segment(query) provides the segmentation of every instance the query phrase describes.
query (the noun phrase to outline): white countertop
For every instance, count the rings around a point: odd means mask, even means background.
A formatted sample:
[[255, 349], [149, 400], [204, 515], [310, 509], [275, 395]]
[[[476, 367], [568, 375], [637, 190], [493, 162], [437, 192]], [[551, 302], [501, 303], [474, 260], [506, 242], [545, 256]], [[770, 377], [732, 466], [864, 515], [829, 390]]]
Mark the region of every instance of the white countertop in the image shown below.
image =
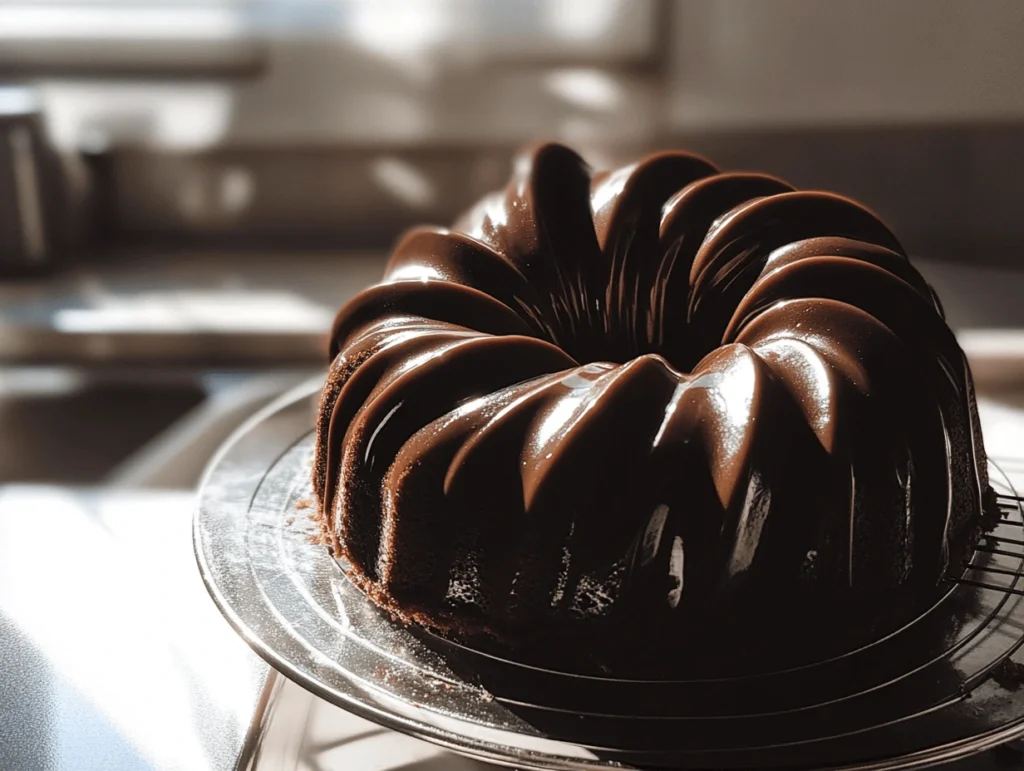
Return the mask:
[[195, 495], [188, 492], [0, 486], [0, 768], [6, 771], [226, 771], [236, 768], [269, 671], [229, 626], [211, 602], [196, 568], [190, 531]]

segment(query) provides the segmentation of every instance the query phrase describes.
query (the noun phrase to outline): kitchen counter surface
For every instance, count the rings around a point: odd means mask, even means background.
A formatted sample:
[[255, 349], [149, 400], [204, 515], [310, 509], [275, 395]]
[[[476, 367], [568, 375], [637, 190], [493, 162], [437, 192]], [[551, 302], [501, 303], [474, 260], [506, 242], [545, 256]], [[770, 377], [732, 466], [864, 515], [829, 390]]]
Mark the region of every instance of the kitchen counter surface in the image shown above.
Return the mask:
[[144, 253], [109, 255], [93, 266], [69, 268], [49, 278], [0, 283], [0, 361], [102, 364], [172, 363], [252, 366], [323, 362], [327, 333], [338, 306], [381, 276], [387, 258], [378, 254], [270, 254]]
[[263, 718], [268, 669], [226, 623], [210, 600], [195, 565], [191, 540], [192, 493], [41, 486], [0, 486], [0, 769], [7, 771], [232, 771], [250, 753], [251, 726]]

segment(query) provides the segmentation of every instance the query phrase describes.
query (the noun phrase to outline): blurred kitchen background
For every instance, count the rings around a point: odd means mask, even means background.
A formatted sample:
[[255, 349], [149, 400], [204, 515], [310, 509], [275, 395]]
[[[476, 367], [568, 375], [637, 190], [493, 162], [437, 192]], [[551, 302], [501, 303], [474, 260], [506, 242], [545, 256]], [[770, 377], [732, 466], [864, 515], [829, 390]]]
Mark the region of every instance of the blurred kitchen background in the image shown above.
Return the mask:
[[[278, 693], [282, 687], [216, 617], [208, 622], [225, 647], [183, 645], [176, 635], [197, 633], [186, 619], [171, 633], [147, 616], [144, 644], [134, 610], [149, 594], [125, 596], [125, 572], [146, 586], [145, 572], [178, 577], [189, 588], [182, 619], [213, 612], [195, 575], [188, 539], [193, 490], [216, 447], [255, 410], [324, 370], [325, 332], [338, 305], [379, 276], [389, 247], [404, 228], [423, 222], [446, 223], [481, 194], [505, 183], [511, 154], [523, 143], [546, 137], [572, 143], [596, 167], [611, 166], [657, 148], [682, 147], [705, 154], [723, 168], [766, 170], [802, 187], [833, 189], [860, 199], [887, 219], [938, 290], [972, 360], [981, 389], [1010, 395], [1024, 378], [1024, 287], [1024, 5], [1016, 0], [864, 0], [828, 3], [817, 0], [83, 0], [0, 0], [0, 483], [0, 665], [0, 735], [0, 768], [231, 768], [242, 758], [273, 755], [261, 738], [277, 703], [300, 700], [285, 735], [302, 735], [312, 702]], [[341, 746], [328, 731], [303, 749], [274, 739], [308, 768], [457, 768], [454, 758], [391, 735], [349, 726], [351, 734], [392, 747], [420, 747], [387, 766], [378, 750], [317, 760]], [[104, 531], [108, 576], [101, 582], [89, 551], [60, 544], [83, 521]], [[74, 618], [79, 635], [98, 616], [106, 630], [73, 655], [57, 617]], [[171, 716], [194, 731], [192, 744], [172, 741], [155, 725]], [[159, 666], [138, 658], [138, 646], [176, 652]], [[209, 672], [235, 667], [230, 699]], [[88, 674], [103, 649], [110, 666], [104, 678]], [[121, 649], [137, 651], [126, 672], [115, 666]], [[138, 697], [140, 681], [164, 695]], [[155, 555], [140, 567], [138, 552]]]

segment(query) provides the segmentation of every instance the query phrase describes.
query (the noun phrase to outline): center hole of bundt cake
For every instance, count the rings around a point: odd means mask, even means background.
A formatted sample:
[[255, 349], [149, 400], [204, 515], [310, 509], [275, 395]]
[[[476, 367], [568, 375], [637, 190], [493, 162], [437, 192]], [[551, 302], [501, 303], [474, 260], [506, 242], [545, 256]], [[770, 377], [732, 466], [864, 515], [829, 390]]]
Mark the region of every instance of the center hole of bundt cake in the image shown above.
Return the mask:
[[626, 363], [644, 355], [653, 354], [663, 357], [673, 369], [683, 374], [688, 374], [709, 353], [717, 347], [715, 340], [704, 340], [681, 324], [668, 335], [649, 334], [649, 329], [635, 330], [626, 325], [613, 327], [606, 319], [599, 316], [585, 328], [553, 341], [581, 364], [596, 362]]

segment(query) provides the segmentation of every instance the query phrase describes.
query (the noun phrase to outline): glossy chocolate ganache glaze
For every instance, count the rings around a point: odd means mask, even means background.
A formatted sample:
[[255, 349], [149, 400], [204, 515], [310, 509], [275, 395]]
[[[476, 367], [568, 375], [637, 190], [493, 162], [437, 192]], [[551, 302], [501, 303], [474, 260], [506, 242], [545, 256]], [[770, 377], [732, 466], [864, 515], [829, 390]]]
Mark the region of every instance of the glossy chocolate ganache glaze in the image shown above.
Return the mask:
[[353, 582], [396, 617], [461, 636], [487, 635], [513, 644], [555, 629], [646, 629], [670, 648], [747, 618], [813, 618], [826, 605], [839, 617], [883, 616], [906, 597], [935, 597], [944, 575], [957, 571], [981, 524], [988, 481], [970, 370], [933, 291], [910, 263], [899, 241], [873, 213], [848, 198], [800, 190], [765, 174], [723, 173], [704, 159], [682, 152], [662, 152], [617, 171], [595, 173], [567, 147], [545, 144], [518, 157], [508, 188], [484, 198], [450, 229], [421, 228], [403, 237], [381, 282], [344, 306], [332, 329], [330, 370], [319, 413], [314, 481], [323, 536]]

